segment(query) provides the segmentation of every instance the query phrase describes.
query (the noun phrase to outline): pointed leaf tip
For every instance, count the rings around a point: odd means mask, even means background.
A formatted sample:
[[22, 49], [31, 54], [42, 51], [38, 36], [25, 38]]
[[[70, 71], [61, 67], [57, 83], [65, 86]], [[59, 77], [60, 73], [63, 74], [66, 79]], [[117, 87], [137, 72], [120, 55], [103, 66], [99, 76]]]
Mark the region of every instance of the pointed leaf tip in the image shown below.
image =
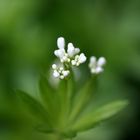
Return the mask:
[[128, 104], [129, 102], [126, 100], [122, 100], [124, 101], [115, 101], [106, 105], [103, 106], [87, 114], [82, 117], [72, 126], [72, 130], [78, 132], [85, 131], [91, 128], [93, 128], [101, 122], [106, 120], [115, 115], [120, 111], [125, 108]]

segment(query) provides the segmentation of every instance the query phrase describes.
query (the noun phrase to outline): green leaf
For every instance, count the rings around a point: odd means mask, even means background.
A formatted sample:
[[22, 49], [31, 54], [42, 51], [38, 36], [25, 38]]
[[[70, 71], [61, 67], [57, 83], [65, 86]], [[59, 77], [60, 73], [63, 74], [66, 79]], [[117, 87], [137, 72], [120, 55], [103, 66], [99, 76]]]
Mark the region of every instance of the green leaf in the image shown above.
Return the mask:
[[70, 116], [70, 121], [72, 121], [76, 119], [80, 113], [84, 110], [86, 106], [90, 101], [93, 94], [94, 91], [95, 93], [96, 83], [96, 78], [92, 78], [82, 87], [81, 87], [80, 91], [77, 93], [74, 99], [73, 104], [73, 109]]
[[124, 100], [122, 101], [116, 101], [103, 106], [104, 107], [101, 107], [98, 109], [94, 111], [89, 113], [86, 115], [82, 117], [78, 120], [75, 123], [72, 127], [72, 131], [79, 132], [87, 130], [91, 128], [93, 128], [99, 123], [102, 121], [106, 120], [107, 119], [108, 119], [116, 114], [123, 109], [128, 105], [128, 101]]
[[32, 97], [27, 93], [19, 90], [16, 90], [16, 94], [21, 100], [23, 104], [24, 102], [25, 107], [27, 107], [27, 108], [32, 115], [42, 121], [45, 121], [49, 126], [51, 125], [50, 122], [52, 120], [48, 120], [50, 119], [48, 113], [45, 109], [41, 104], [41, 103]]
[[44, 102], [48, 112], [52, 115], [54, 115], [55, 111], [56, 113], [58, 101], [56, 100], [58, 100], [56, 94], [55, 90], [52, 88], [45, 76], [42, 75], [39, 82], [39, 88], [41, 97]]

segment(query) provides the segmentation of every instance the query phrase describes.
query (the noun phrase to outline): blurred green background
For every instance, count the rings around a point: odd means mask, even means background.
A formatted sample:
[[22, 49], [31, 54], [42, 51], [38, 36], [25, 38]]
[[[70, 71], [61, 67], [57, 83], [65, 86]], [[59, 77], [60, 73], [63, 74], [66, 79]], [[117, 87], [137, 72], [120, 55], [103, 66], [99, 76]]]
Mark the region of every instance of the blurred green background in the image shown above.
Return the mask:
[[[94, 55], [98, 57], [101, 56], [105, 56], [107, 60], [105, 71], [100, 77], [99, 84], [99, 89], [95, 96], [94, 105], [100, 105], [116, 99], [127, 99], [130, 101], [130, 105], [118, 115], [105, 123], [94, 129], [78, 135], [78, 137], [74, 140], [117, 140], [140, 139], [139, 132], [140, 134], [140, 74], [140, 0], [0, 0], [0, 140], [42, 140], [49, 139], [49, 136], [36, 132], [32, 127], [35, 121], [27, 112], [24, 108], [21, 109], [18, 104], [13, 89], [21, 89], [28, 92], [33, 96], [37, 98], [38, 96], [38, 79], [40, 74], [49, 70], [51, 64], [55, 59], [53, 52], [56, 48], [56, 41], [57, 37], [62, 36], [66, 37], [66, 41], [72, 41], [76, 47], [78, 47], [89, 56]], [[84, 81], [89, 71], [83, 66], [83, 73], [81, 76], [81, 81]]]

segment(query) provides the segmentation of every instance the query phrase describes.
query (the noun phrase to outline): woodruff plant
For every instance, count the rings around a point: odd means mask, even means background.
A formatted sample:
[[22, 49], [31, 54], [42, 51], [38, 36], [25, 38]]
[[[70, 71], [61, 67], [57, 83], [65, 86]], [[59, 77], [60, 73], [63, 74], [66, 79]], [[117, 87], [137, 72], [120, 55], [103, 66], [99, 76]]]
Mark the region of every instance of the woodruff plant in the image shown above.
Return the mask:
[[89, 67], [91, 74], [90, 79], [83, 85], [82, 85], [80, 89], [77, 89], [75, 78], [73, 71], [74, 67], [77, 67], [87, 61], [87, 58], [84, 53], [80, 53], [80, 49], [74, 47], [73, 43], [68, 43], [66, 50], [65, 45], [65, 41], [63, 37], [58, 37], [57, 43], [58, 49], [54, 51], [55, 57], [56, 55], [62, 65], [54, 64], [52, 66], [54, 80], [59, 78], [59, 82], [57, 87], [53, 87], [49, 82], [49, 78], [46, 76], [41, 76], [39, 83], [39, 87], [40, 91], [41, 101], [35, 99], [28, 94], [22, 91], [17, 91], [17, 93], [27, 106], [34, 115], [39, 118], [41, 123], [36, 125], [35, 129], [41, 132], [54, 135], [54, 140], [62, 140], [66, 138], [72, 139], [79, 133], [93, 128], [103, 121], [111, 117], [116, 114], [124, 108], [127, 104], [129, 103], [125, 100], [114, 101], [103, 106], [89, 111], [85, 111], [91, 102], [92, 96], [95, 91], [96, 85], [96, 80], [99, 74], [103, 72], [104, 70], [103, 66], [106, 64], [106, 60], [104, 57], [100, 57], [98, 60], [93, 56], [90, 58]]

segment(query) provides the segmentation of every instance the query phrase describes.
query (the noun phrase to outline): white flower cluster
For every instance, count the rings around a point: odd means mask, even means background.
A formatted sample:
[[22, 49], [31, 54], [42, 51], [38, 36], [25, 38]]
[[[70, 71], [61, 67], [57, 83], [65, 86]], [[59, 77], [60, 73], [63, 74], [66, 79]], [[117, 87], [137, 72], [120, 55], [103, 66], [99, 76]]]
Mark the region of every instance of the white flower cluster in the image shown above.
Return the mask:
[[104, 57], [100, 57], [97, 61], [96, 57], [92, 56], [90, 59], [89, 67], [91, 71], [92, 74], [98, 74], [104, 71], [103, 67], [106, 63], [106, 59]]
[[[66, 50], [65, 47], [65, 39], [63, 37], [60, 37], [57, 39], [57, 43], [58, 49], [54, 51], [55, 56], [56, 56], [60, 59], [61, 65], [62, 63], [65, 67], [62, 66], [60, 67], [55, 64], [52, 65], [53, 72], [53, 76], [56, 78], [63, 79], [67, 77], [70, 73], [70, 71], [68, 67], [73, 66], [78, 66], [86, 61], [87, 59], [84, 53], [78, 54], [80, 53], [80, 49], [79, 48], [75, 48], [73, 44], [72, 43], [68, 43], [67, 48]], [[103, 72], [104, 71], [103, 67], [106, 63], [106, 59], [103, 57], [101, 57], [97, 60], [95, 56], [93, 56], [90, 58], [89, 67], [92, 74], [98, 74]]]
[[75, 48], [73, 44], [72, 43], [68, 43], [67, 48], [67, 52], [65, 49], [65, 41], [63, 37], [59, 37], [61, 38], [58, 38], [57, 42], [58, 50], [55, 50], [54, 53], [60, 60], [62, 63], [71, 63], [73, 65], [78, 66], [86, 61], [86, 57], [82, 52], [79, 56], [78, 54], [80, 53], [80, 49], [79, 48]]
[[[69, 64], [67, 65], [71, 66], [69, 65], [78, 66], [86, 61], [87, 58], [86, 57], [84, 53], [78, 54], [80, 53], [80, 49], [79, 48], [75, 48], [73, 44], [72, 43], [68, 43], [67, 48], [67, 50], [65, 50], [65, 39], [63, 37], [59, 37], [57, 40], [57, 43], [58, 49], [54, 51], [54, 54], [61, 60], [59, 61], [65, 65], [65, 64]], [[60, 67], [60, 68], [55, 64], [52, 65], [53, 71], [53, 76], [56, 78], [64, 79], [66, 77], [70, 74], [70, 71], [65, 69], [63, 68], [65, 67]]]
[[55, 64], [53, 64], [52, 67], [53, 71], [54, 69], [53, 75], [56, 79], [57, 78], [63, 79], [69, 75], [70, 71], [68, 70], [64, 70], [64, 68], [63, 67], [59, 67]]

